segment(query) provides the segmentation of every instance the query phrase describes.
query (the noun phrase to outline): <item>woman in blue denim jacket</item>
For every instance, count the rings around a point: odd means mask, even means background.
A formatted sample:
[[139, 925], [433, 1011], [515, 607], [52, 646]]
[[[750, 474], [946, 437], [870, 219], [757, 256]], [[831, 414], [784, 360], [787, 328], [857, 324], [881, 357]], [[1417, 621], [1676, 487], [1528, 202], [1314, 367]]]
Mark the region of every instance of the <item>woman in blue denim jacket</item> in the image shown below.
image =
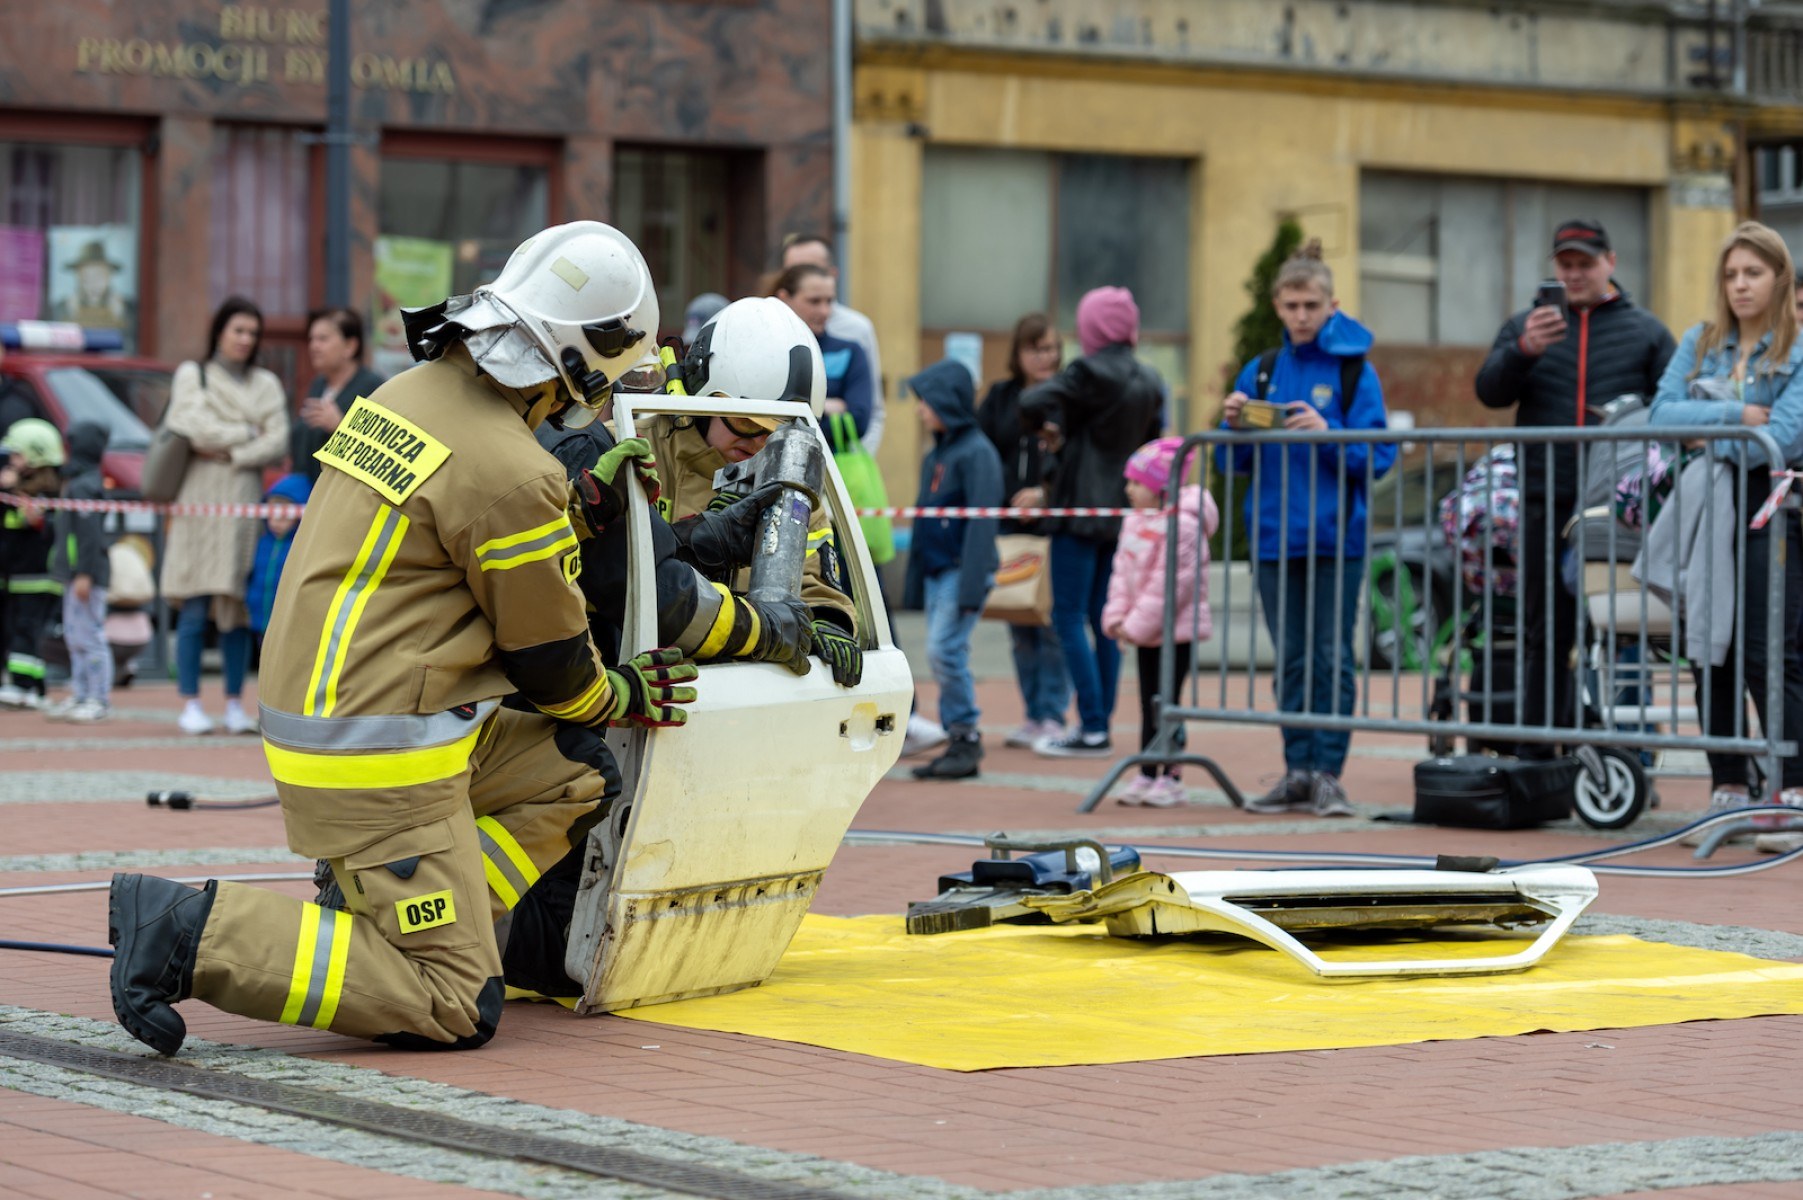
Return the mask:
[[[1761, 223], [1742, 223], [1723, 245], [1719, 261], [1715, 318], [1688, 330], [1662, 376], [1649, 418], [1652, 426], [1764, 426], [1792, 465], [1803, 463], [1803, 349], [1793, 297], [1797, 285], [1793, 261], [1781, 236]], [[1764, 603], [1771, 564], [1770, 525], [1746, 532], [1741, 596], [1744, 621], [1734, 630], [1726, 661], [1721, 667], [1693, 664], [1705, 734], [1731, 737], [1745, 710], [1744, 693], [1735, 687], [1736, 660], [1744, 646], [1744, 684], [1765, 727], [1770, 612]], [[1803, 660], [1794, 652], [1803, 620], [1803, 529], [1785, 514], [1783, 644], [1783, 737], [1803, 745]], [[1803, 807], [1803, 755], [1784, 759], [1778, 796], [1750, 798], [1749, 762], [1745, 756], [1710, 754], [1712, 813], [1763, 802]], [[1771, 490], [1770, 467], [1747, 442], [1723, 439], [1710, 446], [1711, 454], [1745, 477], [1732, 487], [1748, 511], [1737, 514], [1736, 521], [1747, 521]], [[1760, 837], [1761, 849], [1789, 849], [1775, 841], [1798, 835], [1766, 834]], [[1779, 824], [1777, 817], [1755, 819], [1755, 825]], [[1713, 678], [1705, 689], [1705, 673], [1712, 670]]]

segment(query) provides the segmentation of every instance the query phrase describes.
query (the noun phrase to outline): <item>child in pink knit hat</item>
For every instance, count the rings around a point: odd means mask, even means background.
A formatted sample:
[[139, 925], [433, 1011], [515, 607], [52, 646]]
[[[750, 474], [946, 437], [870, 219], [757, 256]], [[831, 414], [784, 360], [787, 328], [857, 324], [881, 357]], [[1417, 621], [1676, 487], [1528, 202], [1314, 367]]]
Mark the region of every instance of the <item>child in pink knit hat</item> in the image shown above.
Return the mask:
[[[1150, 745], [1156, 733], [1154, 701], [1157, 693], [1166, 614], [1168, 511], [1163, 508], [1181, 438], [1162, 436], [1133, 452], [1124, 469], [1127, 495], [1134, 511], [1124, 518], [1101, 618], [1106, 635], [1136, 647], [1142, 721], [1141, 750]], [[1177, 507], [1177, 573], [1172, 640], [1179, 686], [1188, 671], [1193, 643], [1209, 638], [1213, 628], [1207, 588], [1208, 542], [1219, 520], [1214, 500], [1195, 483], [1179, 489]], [[1116, 799], [1120, 804], [1167, 807], [1186, 802], [1177, 767], [1146, 765], [1142, 765]]]

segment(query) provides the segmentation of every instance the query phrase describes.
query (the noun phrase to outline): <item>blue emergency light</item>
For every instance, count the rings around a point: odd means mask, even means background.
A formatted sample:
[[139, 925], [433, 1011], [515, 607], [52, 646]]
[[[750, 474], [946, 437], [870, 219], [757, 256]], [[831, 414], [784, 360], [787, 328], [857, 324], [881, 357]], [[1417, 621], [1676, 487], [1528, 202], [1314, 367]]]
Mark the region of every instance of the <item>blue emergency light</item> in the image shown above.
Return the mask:
[[0, 323], [0, 345], [9, 350], [31, 350], [76, 353], [124, 350], [124, 336], [119, 330], [87, 328], [74, 323], [23, 320], [10, 323]]

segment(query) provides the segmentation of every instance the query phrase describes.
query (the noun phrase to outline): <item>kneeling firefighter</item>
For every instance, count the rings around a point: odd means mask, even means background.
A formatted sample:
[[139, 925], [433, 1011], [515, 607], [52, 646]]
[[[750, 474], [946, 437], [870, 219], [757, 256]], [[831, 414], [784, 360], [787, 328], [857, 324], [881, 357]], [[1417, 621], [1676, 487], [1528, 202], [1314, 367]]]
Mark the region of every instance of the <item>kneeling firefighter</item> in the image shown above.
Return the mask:
[[[813, 513], [802, 601], [756, 602], [742, 594], [755, 538], [756, 517], [770, 496], [761, 490], [743, 499], [713, 490], [713, 471], [757, 453], [779, 418], [703, 418], [680, 426], [661, 416], [647, 423], [661, 463], [659, 513], [675, 514], [668, 526], [655, 514], [652, 521], [660, 641], [669, 641], [702, 662], [752, 659], [790, 664], [810, 653], [810, 639], [823, 623], [847, 644], [835, 658], [820, 650], [841, 685], [856, 686], [863, 654], [851, 637], [851, 606], [823, 510]], [[755, 297], [730, 304], [700, 331], [684, 365], [683, 382], [693, 394], [793, 403], [819, 417], [824, 408], [825, 373], [816, 338], [783, 302]], [[577, 997], [583, 988], [565, 973], [565, 950], [581, 875], [582, 845], [539, 879], [511, 914], [503, 959], [506, 985], [550, 997]], [[624, 612], [625, 526], [604, 502], [588, 515], [597, 537], [585, 548], [582, 583], [593, 604], [592, 629], [597, 645], [617, 645]], [[564, 435], [551, 449], [567, 465], [577, 494], [592, 490], [582, 473], [604, 472], [612, 437], [598, 425]]]
[[[612, 722], [681, 723], [695, 669], [666, 649], [607, 670], [594, 649], [575, 582], [580, 563], [564, 471], [540, 449], [531, 430], [544, 420], [588, 424], [616, 379], [652, 345], [659, 315], [645, 260], [619, 231], [593, 221], [548, 228], [516, 249], [495, 283], [408, 316], [409, 343], [421, 363], [355, 403], [318, 456], [324, 467], [278, 590], [264, 658], [261, 727], [293, 850], [329, 861], [349, 911], [330, 910], [258, 888], [214, 881], [199, 891], [149, 876], [115, 875], [109, 911], [114, 1009], [129, 1032], [166, 1055], [180, 1048], [186, 1025], [171, 1005], [191, 996], [231, 1012], [415, 1048], [476, 1048], [493, 1036], [504, 998], [494, 926], [522, 888], [490, 888], [490, 880], [535, 876], [585, 839], [607, 779], [569, 750], [600, 741], [596, 728]], [[629, 487], [642, 461], [610, 472], [610, 489]], [[516, 691], [539, 711], [500, 709], [498, 698]]]

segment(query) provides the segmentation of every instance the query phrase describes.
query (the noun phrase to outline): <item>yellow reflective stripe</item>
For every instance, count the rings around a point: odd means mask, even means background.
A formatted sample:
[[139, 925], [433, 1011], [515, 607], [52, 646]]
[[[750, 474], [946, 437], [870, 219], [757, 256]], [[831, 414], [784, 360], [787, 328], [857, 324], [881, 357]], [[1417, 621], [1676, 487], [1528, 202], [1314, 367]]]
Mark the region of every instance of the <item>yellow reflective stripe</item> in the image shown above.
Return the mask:
[[336, 704], [338, 684], [345, 664], [349, 658], [348, 650], [358, 622], [374, 592], [381, 584], [398, 551], [402, 539], [410, 522], [407, 517], [395, 513], [396, 526], [390, 535], [377, 567], [369, 577], [366, 585], [357, 592], [339, 640], [336, 657], [327, 680], [324, 706], [319, 715], [330, 716]]
[[302, 912], [301, 925], [289, 991], [279, 1022], [292, 1025], [298, 1022], [307, 997], [312, 976], [315, 951], [321, 916], [324, 910], [316, 904], [304, 904]]
[[573, 700], [560, 705], [550, 706], [539, 706], [542, 712], [559, 719], [569, 719], [589, 708], [599, 699], [600, 693], [608, 687], [608, 679], [603, 671], [586, 691]]
[[757, 643], [761, 630], [761, 621], [758, 611], [754, 606], [747, 604], [744, 609], [749, 619], [749, 626], [746, 635], [732, 652], [733, 656], [739, 656], [749, 653]]
[[312, 1023], [315, 1028], [328, 1030], [342, 996], [345, 972], [352, 936], [352, 919], [348, 913], [334, 910], [330, 914], [335, 926], [329, 961], [317, 1015]]
[[416, 786], [454, 777], [465, 770], [481, 729], [477, 729], [452, 744], [409, 751], [361, 754], [320, 754], [292, 750], [264, 741], [264, 749], [274, 780], [291, 786], [331, 790], [384, 789]]
[[521, 896], [508, 880], [497, 864], [489, 856], [483, 855], [484, 874], [489, 887], [502, 901], [505, 908], [511, 911], [519, 902]]
[[411, 521], [391, 507], [381, 506], [377, 512], [349, 569], [341, 580], [328, 607], [305, 696], [303, 716], [328, 716], [336, 703], [336, 689], [347, 654], [350, 637], [368, 599], [383, 578]]
[[715, 619], [702, 643], [693, 654], [696, 659], [707, 659], [717, 656], [724, 646], [734, 625], [737, 605], [729, 589], [723, 585], [714, 582], [713, 588], [720, 593], [722, 601]]
[[539, 527], [487, 541], [477, 546], [475, 552], [481, 571], [505, 570], [549, 558], [577, 545], [578, 540], [566, 513]]
[[518, 904], [520, 898], [540, 878], [540, 871], [525, 849], [499, 821], [492, 817], [480, 817], [476, 822], [484, 863], [484, 873], [490, 887], [509, 910]]
[[807, 541], [807, 547], [806, 554], [811, 555], [817, 552], [821, 543], [833, 544], [833, 530], [828, 527], [818, 530], [810, 531]]

